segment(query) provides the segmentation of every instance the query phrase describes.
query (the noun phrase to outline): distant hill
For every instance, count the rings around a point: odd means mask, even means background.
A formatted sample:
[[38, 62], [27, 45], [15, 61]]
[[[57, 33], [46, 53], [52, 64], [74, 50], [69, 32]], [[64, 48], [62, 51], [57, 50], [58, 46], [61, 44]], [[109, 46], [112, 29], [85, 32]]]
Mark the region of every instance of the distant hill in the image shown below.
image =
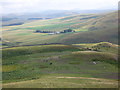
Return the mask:
[[36, 20], [49, 19], [61, 17], [73, 15], [87, 13], [102, 13], [112, 11], [114, 10], [47, 10], [45, 11], [36, 12], [28, 13], [16, 13], [18, 14], [13, 13], [9, 14], [4, 14], [3, 12], [2, 16], [2, 20], [1, 18], [0, 21], [2, 21], [2, 26], [10, 26], [12, 23], [12, 25], [16, 23], [25, 23], [30, 22]]
[[[3, 27], [3, 40], [6, 45], [11, 45], [11, 43], [15, 45], [28, 45], [35, 44], [54, 43], [59, 43], [68, 44], [87, 43], [92, 43], [105, 42], [109, 42], [117, 44], [118, 42], [118, 17], [117, 12], [114, 12], [110, 13], [92, 14], [80, 14], [68, 16], [62, 17], [46, 20], [35, 20], [31, 22], [16, 26]], [[62, 31], [69, 28], [75, 31], [76, 32], [64, 33], [60, 34], [50, 35], [46, 33], [33, 33], [37, 30], [48, 31]], [[18, 43], [19, 42], [21, 43]]]
[[85, 27], [85, 28], [89, 30], [86, 32], [79, 32], [75, 34], [73, 34], [67, 35], [67, 37], [61, 40], [66, 43], [81, 43], [96, 42], [105, 41], [114, 43], [118, 43], [118, 23], [117, 12], [113, 13], [107, 14], [101, 16], [97, 18], [88, 20], [88, 22], [85, 22], [83, 28]]

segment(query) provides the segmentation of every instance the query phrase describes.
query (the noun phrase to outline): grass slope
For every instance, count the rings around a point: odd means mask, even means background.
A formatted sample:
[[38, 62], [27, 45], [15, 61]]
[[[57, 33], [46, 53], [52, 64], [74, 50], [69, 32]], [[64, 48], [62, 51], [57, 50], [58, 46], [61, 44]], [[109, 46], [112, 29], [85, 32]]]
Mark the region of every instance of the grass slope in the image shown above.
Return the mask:
[[[105, 51], [103, 46], [106, 45], [110, 51], [111, 49], [108, 47], [110, 43], [104, 44], [106, 43], [100, 43], [98, 44], [94, 44], [94, 46], [101, 44], [102, 44], [100, 48], [104, 51], [102, 51], [86, 50], [85, 47], [89, 45], [87, 44], [81, 47], [80, 45], [76, 46], [77, 45], [58, 45], [60, 44], [52, 45], [31, 46], [30, 46], [7, 48], [3, 49], [3, 88], [16, 88], [14, 87], [21, 88], [21, 87], [28, 88], [35, 88], [33, 87], [42, 88], [71, 88], [69, 87], [78, 88], [99, 88], [97, 87], [102, 88], [100, 87], [106, 88], [111, 87], [113, 88], [118, 87], [117, 83], [118, 83], [117, 79], [118, 71], [118, 65], [117, 54], [113, 52], [109, 52]], [[115, 46], [113, 44], [111, 48]], [[96, 61], [96, 64], [92, 63]], [[92, 47], [95, 48], [97, 47]]]
[[85, 44], [87, 43], [77, 44], [73, 44], [73, 45], [78, 47], [81, 48], [89, 48], [93, 50], [95, 50], [101, 52], [106, 52], [118, 54], [118, 48], [119, 46], [118, 45], [107, 42], [101, 42], [99, 43], [89, 43]]
[[3, 87], [10, 88], [37, 88], [35, 87], [40, 88], [64, 88], [62, 87], [67, 88], [117, 88], [118, 86], [118, 82], [114, 80], [103, 79], [99, 78], [93, 78], [83, 77], [79, 77], [79, 75], [75, 74], [73, 78], [73, 74], [48, 74], [50, 75], [46, 75], [42, 77], [39, 79], [35, 80], [31, 80], [18, 82], [6, 84], [3, 85]]

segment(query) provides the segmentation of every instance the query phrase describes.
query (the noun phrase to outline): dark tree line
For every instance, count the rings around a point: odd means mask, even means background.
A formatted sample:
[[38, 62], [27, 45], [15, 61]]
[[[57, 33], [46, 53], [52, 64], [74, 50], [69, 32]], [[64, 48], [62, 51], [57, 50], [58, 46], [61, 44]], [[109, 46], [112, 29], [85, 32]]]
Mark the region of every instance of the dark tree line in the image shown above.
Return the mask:
[[37, 30], [34, 32], [39, 33], [55, 33], [55, 31], [45, 31]]
[[[35, 33], [56, 33], [58, 32], [52, 31], [46, 31], [36, 30]], [[67, 29], [58, 33], [63, 33], [71, 32], [75, 32], [75, 31], [71, 29]]]

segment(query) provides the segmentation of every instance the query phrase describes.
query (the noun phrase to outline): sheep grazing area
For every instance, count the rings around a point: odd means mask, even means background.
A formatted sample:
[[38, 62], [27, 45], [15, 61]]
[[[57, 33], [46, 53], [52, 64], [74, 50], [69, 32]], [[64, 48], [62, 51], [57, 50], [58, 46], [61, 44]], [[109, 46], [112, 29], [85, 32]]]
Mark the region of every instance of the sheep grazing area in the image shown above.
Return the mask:
[[[2, 64], [3, 64], [2, 68], [3, 76], [3, 88], [54, 88], [103, 88], [117, 88], [118, 86], [118, 53], [117, 55], [118, 46], [114, 44], [106, 42], [102, 42], [100, 43], [79, 44], [69, 45], [56, 44], [48, 45], [28, 46], [6, 48], [4, 48], [2, 52], [3, 52], [3, 60]], [[100, 50], [96, 51], [96, 47], [98, 47], [99, 45], [99, 49]], [[111, 51], [110, 50], [114, 49], [114, 51], [109, 52]], [[90, 51], [89, 48], [93, 48]], [[103, 46], [106, 45], [106, 47]], [[108, 46], [111, 45], [110, 47]]]

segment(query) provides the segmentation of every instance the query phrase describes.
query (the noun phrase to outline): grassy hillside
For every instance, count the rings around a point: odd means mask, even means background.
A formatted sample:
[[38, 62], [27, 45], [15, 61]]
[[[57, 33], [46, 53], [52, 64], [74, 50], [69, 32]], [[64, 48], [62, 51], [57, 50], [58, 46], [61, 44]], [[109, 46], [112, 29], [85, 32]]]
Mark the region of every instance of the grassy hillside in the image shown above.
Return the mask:
[[[3, 73], [3, 87], [8, 87], [15, 88], [15, 87], [19, 88], [23, 87], [25, 88], [29, 87], [33, 88], [35, 87], [56, 88], [61, 88], [59, 87], [67, 88], [71, 88], [69, 87], [76, 88], [97, 88], [106, 87], [104, 88], [113, 87], [118, 87], [117, 83], [119, 82], [117, 81], [118, 75], [118, 62], [117, 57], [118, 57], [117, 53], [111, 52], [107, 52], [106, 49], [109, 51], [113, 48], [117, 48], [115, 44], [114, 44], [109, 48], [110, 43], [105, 42], [107, 43], [103, 43], [85, 44], [81, 46], [81, 44], [77, 45], [64, 45], [56, 44], [50, 45], [32, 46], [16, 47], [3, 49], [3, 65], [2, 69]], [[93, 48], [93, 50], [85, 49], [86, 47], [91, 45]], [[99, 47], [101, 51], [96, 51], [96, 45], [99, 46], [100, 44], [100, 47]]]
[[[46, 20], [37, 20], [27, 23], [21, 25], [11, 26], [6, 26], [2, 28], [3, 33], [3, 37], [0, 39], [3, 45], [2, 54], [2, 65], [3, 87], [6, 88], [37, 88], [72, 88], [118, 88], [118, 51], [119, 47], [118, 42], [118, 35], [117, 12], [112, 13], [96, 14], [84, 14], [74, 15], [62, 17]], [[51, 31], [60, 32], [67, 29], [71, 29], [76, 32], [71, 32], [55, 34], [43, 33], [35, 33], [36, 30], [47, 31]]]
[[[83, 43], [91, 43], [105, 41], [114, 43], [118, 43], [118, 35], [117, 16], [117, 12], [112, 12], [114, 13], [100, 14], [83, 14], [70, 16], [62, 17], [54, 19], [46, 20], [39, 20], [28, 23], [22, 25], [16, 26], [3, 27], [3, 42], [4, 46], [9, 45], [7, 46], [16, 45], [26, 45], [35, 44], [54, 43], [72, 44]], [[75, 32], [67, 33], [60, 34], [50, 35], [46, 33], [33, 33], [37, 30], [48, 31], [62, 31], [69, 28], [70, 28], [76, 31]]]
[[75, 46], [80, 48], [80, 49], [84, 48], [87, 49], [88, 47], [88, 49], [97, 51], [102, 52], [106, 52], [118, 54], [118, 48], [119, 50], [118, 46], [119, 47], [118, 45], [107, 42], [101, 42], [99, 43], [92, 43], [84, 44], [86, 43], [80, 44], [72, 44]]

